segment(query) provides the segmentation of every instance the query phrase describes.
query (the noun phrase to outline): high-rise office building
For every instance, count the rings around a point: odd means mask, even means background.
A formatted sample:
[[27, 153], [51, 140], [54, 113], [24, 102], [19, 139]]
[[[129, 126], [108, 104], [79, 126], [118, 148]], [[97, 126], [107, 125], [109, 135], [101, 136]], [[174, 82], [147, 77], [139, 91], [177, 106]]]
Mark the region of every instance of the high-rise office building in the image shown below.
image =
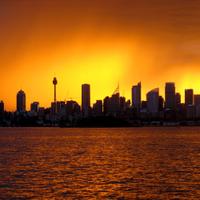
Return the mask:
[[110, 99], [110, 112], [114, 115], [115, 115], [119, 114], [120, 110], [120, 94], [118, 93], [114, 94], [113, 94]]
[[196, 109], [194, 105], [193, 104], [189, 104], [188, 106], [187, 104], [186, 111], [186, 118], [192, 120], [194, 120], [196, 116]]
[[113, 94], [111, 97], [106, 97], [104, 100], [104, 106], [103, 104], [104, 110], [104, 114], [109, 115], [115, 116], [119, 114], [120, 110], [120, 94], [118, 93]]
[[176, 109], [181, 103], [181, 97], [180, 93], [176, 93], [175, 96], [175, 101]]
[[194, 105], [196, 106], [200, 106], [200, 95], [199, 94], [195, 94], [197, 95], [194, 95]]
[[17, 111], [20, 112], [25, 112], [26, 110], [26, 96], [24, 91], [20, 90], [17, 94]]
[[57, 113], [61, 113], [59, 114], [64, 113], [65, 113], [65, 101], [57, 101], [56, 104]]
[[82, 87], [82, 111], [84, 116], [88, 116], [90, 111], [90, 85], [88, 84], [83, 84]]
[[196, 95], [194, 95], [194, 104], [196, 111], [196, 117], [199, 118], [200, 118], [200, 95], [198, 94]]
[[131, 103], [130, 99], [129, 101], [128, 99], [125, 104], [126, 104], [126, 109], [130, 109]]
[[45, 108], [43, 107], [39, 107], [38, 112], [39, 119], [40, 117], [42, 119], [45, 115]]
[[141, 106], [141, 82], [137, 83], [139, 84], [133, 86], [132, 89], [132, 106], [136, 108], [138, 112], [139, 110], [140, 112]]
[[165, 107], [166, 109], [170, 109], [174, 110], [175, 108], [175, 83], [171, 82], [169, 82], [165, 84]]
[[103, 111], [106, 116], [109, 112], [110, 100], [110, 98], [108, 96], [104, 98], [103, 103]]
[[191, 105], [193, 105], [193, 100], [194, 96], [193, 93], [193, 89], [185, 89], [185, 104], [186, 106]]
[[0, 114], [3, 114], [4, 112], [4, 102], [2, 101], [0, 101]]
[[147, 111], [150, 113], [158, 113], [159, 109], [159, 90], [160, 89], [156, 88], [147, 93]]
[[31, 112], [33, 112], [37, 113], [39, 110], [39, 102], [35, 102], [31, 103], [31, 107], [30, 105], [31, 109]]
[[79, 105], [76, 101], [70, 100], [71, 101], [67, 101], [65, 105], [66, 113], [66, 114], [68, 117], [75, 116], [75, 115], [78, 116], [80, 114], [81, 110], [80, 106]]
[[147, 109], [147, 101], [144, 101], [144, 99], [141, 103], [141, 109], [146, 111]]
[[96, 116], [101, 116], [102, 114], [102, 100], [97, 100], [95, 104], [93, 106], [93, 114]]
[[159, 96], [159, 111], [163, 111], [164, 105], [164, 100], [162, 96]]
[[124, 97], [120, 97], [119, 101], [120, 107], [120, 112], [122, 112], [126, 110], [126, 98]]

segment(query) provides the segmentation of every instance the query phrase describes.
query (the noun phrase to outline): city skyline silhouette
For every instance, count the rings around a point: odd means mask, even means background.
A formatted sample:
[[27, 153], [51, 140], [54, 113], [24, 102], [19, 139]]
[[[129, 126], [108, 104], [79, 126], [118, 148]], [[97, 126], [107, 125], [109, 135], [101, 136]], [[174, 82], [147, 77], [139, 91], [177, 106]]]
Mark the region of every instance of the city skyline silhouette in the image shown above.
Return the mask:
[[199, 200], [200, 194], [200, 0], [0, 0], [0, 163], [0, 199], [4, 200], [15, 199], [115, 199], [119, 200], [132, 199], [156, 199]]
[[101, 99], [112, 93], [119, 81], [122, 94], [130, 99], [130, 87], [136, 82], [142, 81], [143, 85], [143, 100], [148, 91], [155, 87], [160, 87], [160, 93], [164, 94], [164, 87], [165, 81], [175, 81], [177, 90], [184, 94], [184, 88], [194, 88], [196, 93], [200, 93], [199, 82], [200, 67], [199, 54], [200, 41], [199, 37], [200, 31], [200, 3], [197, 1], [161, 0], [143, 0], [139, 1], [133, 0], [111, 0], [107, 1], [89, 0], [82, 1], [48, 0], [35, 1], [31, 0], [24, 1], [2, 0], [0, 4], [0, 20], [1, 24], [0, 43], [0, 70], [1, 78], [0, 99], [4, 99], [8, 110], [15, 110], [15, 92], [22, 88], [26, 91], [28, 104], [35, 100], [40, 101], [41, 105], [47, 107], [52, 98], [51, 85], [42, 84], [50, 82], [53, 76], [58, 77], [60, 82], [58, 89], [58, 98], [63, 100], [71, 97], [80, 103], [80, 84], [89, 82], [94, 89], [90, 100], [94, 103], [96, 99]]
[[131, 99], [128, 99], [120, 94], [119, 84], [111, 95], [106, 96], [102, 99], [96, 99], [95, 103], [91, 102], [91, 96], [92, 92], [90, 84], [81, 84], [81, 104], [74, 99], [63, 101], [57, 98], [57, 87], [59, 84], [59, 79], [54, 76], [52, 83], [52, 101], [48, 103], [51, 105], [47, 107], [42, 107], [39, 101], [34, 101], [30, 103], [30, 110], [27, 104], [27, 94], [22, 90], [18, 90], [16, 97], [16, 110], [12, 113], [5, 109], [5, 103], [0, 100], [0, 125], [5, 126], [75, 126], [130, 126], [157, 125], [163, 125], [169, 122], [178, 125], [183, 124], [188, 126], [191, 122], [195, 125], [199, 125], [200, 113], [200, 94], [196, 94], [192, 88], [187, 88], [184, 90], [185, 94], [183, 99], [180, 93], [176, 90], [176, 86], [174, 82], [165, 82], [165, 96], [160, 95], [160, 90], [157, 86], [146, 93], [146, 99], [142, 99], [142, 83], [139, 82], [131, 87]]
[[[90, 95], [90, 100], [88, 101], [92, 102], [88, 104], [92, 106], [98, 100], [102, 100], [108, 96], [112, 96], [113, 94], [118, 93], [126, 98], [126, 100], [130, 100], [132, 106], [132, 104], [135, 98], [139, 98], [139, 100], [140, 102], [145, 101], [147, 101], [147, 94], [151, 91], [155, 89], [158, 89], [159, 96], [163, 97], [164, 101], [166, 101], [165, 96], [166, 91], [165, 90], [164, 94], [160, 93], [161, 88], [157, 87], [156, 86], [145, 93], [144, 93], [141, 81], [136, 84], [131, 86], [130, 89], [130, 98], [128, 98], [121, 93], [120, 91], [119, 82], [116, 88], [112, 93], [105, 96], [101, 99], [96, 99], [92, 101], [91, 100], [92, 93], [91, 89], [89, 89], [91, 94]], [[65, 102], [73, 100], [71, 101], [76, 101], [81, 105], [81, 99], [83, 98], [81, 90], [79, 96], [80, 96], [80, 100], [78, 102], [77, 100], [77, 96], [76, 98], [70, 97], [66, 99], [57, 99], [58, 94], [55, 88], [58, 86], [59, 88], [59, 82], [55, 76], [53, 79], [53, 82], [52, 96], [51, 100], [47, 103], [49, 104], [46, 106], [40, 105], [43, 107], [47, 108], [52, 104], [50, 103], [59, 101]], [[187, 103], [186, 92], [192, 93], [193, 99], [195, 95], [199, 95], [200, 93], [196, 93], [193, 88], [185, 88], [184, 91], [177, 91], [176, 84], [175, 82], [165, 82], [165, 84], [166, 86], [166, 83], [173, 84], [174, 84], [175, 94], [178, 94], [180, 99], [180, 103], [186, 104], [187, 105], [191, 103]], [[26, 105], [22, 107], [25, 107], [27, 111], [31, 110], [31, 104], [35, 102], [38, 102], [39, 104], [39, 100], [35, 99], [27, 103], [27, 96], [29, 95], [26, 95]], [[5, 103], [4, 99], [0, 99], [3, 103], [4, 101], [4, 109], [7, 111], [11, 111], [13, 112], [17, 110], [17, 108], [16, 110], [17, 105], [15, 100], [15, 109], [11, 110], [6, 109], [6, 101]], [[137, 97], [137, 93], [136, 95], [133, 90], [134, 87], [140, 87], [140, 90], [139, 97]], [[21, 88], [18, 92], [18, 93], [22, 92], [23, 93], [27, 93]], [[88, 86], [91, 87], [91, 84], [87, 83], [83, 83], [86, 85], [90, 85]], [[193, 105], [193, 100], [188, 100], [191, 102], [192, 102]], [[91, 88], [94, 89], [95, 91], [95, 88]], [[163, 89], [166, 90], [166, 89], [167, 88]], [[184, 93], [184, 95], [181, 94]], [[138, 107], [136, 106], [135, 106], [136, 108]]]

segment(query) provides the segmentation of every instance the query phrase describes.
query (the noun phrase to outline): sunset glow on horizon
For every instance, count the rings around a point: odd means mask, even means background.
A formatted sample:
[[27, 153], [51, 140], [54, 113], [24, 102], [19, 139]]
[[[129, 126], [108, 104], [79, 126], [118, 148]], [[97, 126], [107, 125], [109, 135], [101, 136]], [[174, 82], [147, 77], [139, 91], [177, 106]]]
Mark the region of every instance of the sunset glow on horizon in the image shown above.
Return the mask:
[[81, 102], [81, 84], [88, 82], [91, 86], [91, 101], [93, 104], [96, 100], [112, 95], [119, 82], [120, 88], [120, 93], [129, 100], [131, 96], [131, 87], [138, 82], [142, 81], [142, 97], [146, 100], [146, 93], [153, 88], [160, 87], [160, 95], [164, 95], [164, 83], [170, 81], [176, 82], [176, 89], [184, 99], [184, 88], [193, 88], [195, 93], [200, 93], [200, 12], [200, 3], [196, 1], [191, 2], [184, 0], [151, 0], [143, 0], [139, 1], [133, 0], [77, 0], [73, 1], [57, 0], [43, 0], [39, 1], [29, 0], [1, 0], [0, 5], [0, 69], [1, 79], [0, 100], [4, 101], [6, 110], [14, 111], [16, 107], [16, 94], [20, 89], [24, 90], [27, 96], [27, 110], [32, 101], [39, 101], [41, 106], [48, 107], [53, 100], [53, 86], [52, 82], [54, 75], [58, 80], [57, 90], [58, 100], [68, 100], [72, 99]]

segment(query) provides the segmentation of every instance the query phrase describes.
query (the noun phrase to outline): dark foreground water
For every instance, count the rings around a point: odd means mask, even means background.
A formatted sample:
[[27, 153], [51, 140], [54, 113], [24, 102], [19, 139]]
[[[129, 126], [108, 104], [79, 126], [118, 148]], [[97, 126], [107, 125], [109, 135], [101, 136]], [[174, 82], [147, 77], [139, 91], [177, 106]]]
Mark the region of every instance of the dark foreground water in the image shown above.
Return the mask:
[[0, 199], [105, 199], [186, 199], [200, 199], [200, 128], [132, 128], [110, 129], [77, 129], [21, 128], [0, 128]]

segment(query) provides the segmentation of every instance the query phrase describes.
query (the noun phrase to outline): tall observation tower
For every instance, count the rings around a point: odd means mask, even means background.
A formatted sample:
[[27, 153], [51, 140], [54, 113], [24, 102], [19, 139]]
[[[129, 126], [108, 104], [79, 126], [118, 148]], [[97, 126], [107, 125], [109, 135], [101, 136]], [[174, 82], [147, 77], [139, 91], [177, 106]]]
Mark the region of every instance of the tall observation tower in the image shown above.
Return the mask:
[[56, 106], [57, 108], [56, 103], [57, 105], [56, 100], [57, 102], [56, 97], [56, 89], [57, 81], [56, 77], [53, 78], [54, 92], [54, 100], [55, 112], [55, 114], [57, 110], [56, 108]]

